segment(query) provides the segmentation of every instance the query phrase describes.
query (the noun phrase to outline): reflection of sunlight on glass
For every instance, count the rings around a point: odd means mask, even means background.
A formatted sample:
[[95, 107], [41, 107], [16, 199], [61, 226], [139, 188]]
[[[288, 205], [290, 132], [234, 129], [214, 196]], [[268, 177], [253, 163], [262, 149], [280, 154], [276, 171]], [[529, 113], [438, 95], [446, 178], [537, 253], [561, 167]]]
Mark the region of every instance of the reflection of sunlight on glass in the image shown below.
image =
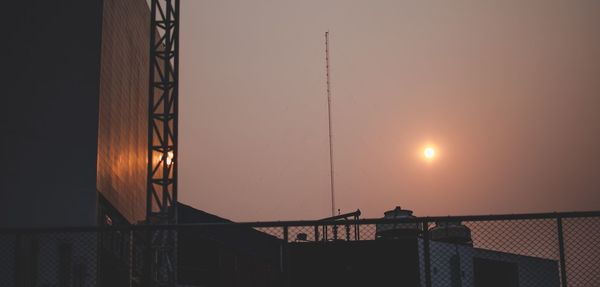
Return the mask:
[[163, 154], [160, 152], [155, 150], [152, 152], [153, 166], [155, 166], [161, 162], [163, 158]]
[[174, 155], [172, 151], [169, 151], [167, 155], [166, 162], [166, 163], [169, 167], [171, 165], [173, 161]]
[[423, 151], [423, 156], [424, 156], [426, 160], [432, 160], [434, 159], [436, 155], [436, 151], [434, 147], [428, 146]]

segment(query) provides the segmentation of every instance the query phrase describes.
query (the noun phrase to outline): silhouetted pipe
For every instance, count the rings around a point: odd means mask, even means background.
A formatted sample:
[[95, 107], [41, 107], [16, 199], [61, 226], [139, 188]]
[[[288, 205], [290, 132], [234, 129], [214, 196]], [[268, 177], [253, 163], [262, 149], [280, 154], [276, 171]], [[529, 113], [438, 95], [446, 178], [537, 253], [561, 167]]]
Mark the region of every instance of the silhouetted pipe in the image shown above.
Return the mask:
[[359, 219], [358, 218], [361, 214], [361, 213], [360, 209], [358, 209], [354, 212], [352, 212], [338, 215], [321, 219], [318, 221], [328, 221], [342, 219], [346, 219], [350, 217], [355, 217], [355, 219]]

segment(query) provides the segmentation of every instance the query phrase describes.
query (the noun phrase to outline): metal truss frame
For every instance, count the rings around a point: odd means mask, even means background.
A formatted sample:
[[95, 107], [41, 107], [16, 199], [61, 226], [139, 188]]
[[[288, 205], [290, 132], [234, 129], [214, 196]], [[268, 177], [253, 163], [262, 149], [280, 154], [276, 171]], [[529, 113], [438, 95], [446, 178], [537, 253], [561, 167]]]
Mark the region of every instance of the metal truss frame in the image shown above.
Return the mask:
[[[179, 30], [180, 0], [152, 0], [150, 8], [150, 48], [148, 136], [147, 197], [147, 207], [146, 219], [148, 224], [159, 225], [166, 225], [177, 224], [177, 160], [178, 150], [177, 146], [178, 124], [178, 80]], [[176, 286], [177, 280], [177, 235], [174, 229], [158, 229], [149, 233], [149, 243], [146, 274], [147, 281], [144, 286]]]

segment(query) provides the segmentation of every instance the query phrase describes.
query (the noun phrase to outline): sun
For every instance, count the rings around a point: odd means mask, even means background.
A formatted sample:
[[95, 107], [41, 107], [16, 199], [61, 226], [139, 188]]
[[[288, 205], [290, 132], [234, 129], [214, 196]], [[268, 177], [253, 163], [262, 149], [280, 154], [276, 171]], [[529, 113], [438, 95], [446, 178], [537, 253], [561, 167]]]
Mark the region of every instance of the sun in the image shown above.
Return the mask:
[[426, 158], [424, 159], [430, 160], [434, 159], [436, 156], [436, 151], [434, 147], [428, 146], [429, 147], [425, 147], [423, 151], [423, 156]]

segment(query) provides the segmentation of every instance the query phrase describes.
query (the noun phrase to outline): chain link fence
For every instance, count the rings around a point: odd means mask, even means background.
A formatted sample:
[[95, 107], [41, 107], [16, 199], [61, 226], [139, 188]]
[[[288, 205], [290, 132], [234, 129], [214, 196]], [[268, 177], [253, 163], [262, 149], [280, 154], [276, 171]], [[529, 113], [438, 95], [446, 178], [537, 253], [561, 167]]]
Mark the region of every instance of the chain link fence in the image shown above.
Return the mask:
[[147, 275], [159, 258], [148, 245], [149, 239], [167, 230], [177, 233], [177, 261], [173, 266], [178, 278], [178, 286], [409, 286], [492, 287], [497, 286], [600, 287], [600, 212], [573, 213], [448, 217], [413, 217], [397, 219], [380, 219], [235, 223], [209, 223], [161, 227], [145, 226], [51, 229], [0, 229], [0, 286], [149, 286]]

